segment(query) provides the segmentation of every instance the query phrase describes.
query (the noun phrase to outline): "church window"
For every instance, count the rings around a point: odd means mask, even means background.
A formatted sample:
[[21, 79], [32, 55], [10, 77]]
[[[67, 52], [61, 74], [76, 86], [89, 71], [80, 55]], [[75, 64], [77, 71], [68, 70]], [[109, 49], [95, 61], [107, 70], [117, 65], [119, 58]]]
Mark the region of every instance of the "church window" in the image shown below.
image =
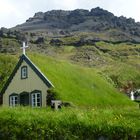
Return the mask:
[[40, 107], [41, 105], [41, 93], [39, 92], [35, 92], [37, 93], [32, 93], [31, 96], [32, 107]]
[[10, 106], [13, 106], [14, 107], [18, 105], [18, 95], [17, 94], [13, 94], [9, 96]]
[[27, 66], [22, 66], [21, 69], [21, 79], [26, 79], [28, 76]]

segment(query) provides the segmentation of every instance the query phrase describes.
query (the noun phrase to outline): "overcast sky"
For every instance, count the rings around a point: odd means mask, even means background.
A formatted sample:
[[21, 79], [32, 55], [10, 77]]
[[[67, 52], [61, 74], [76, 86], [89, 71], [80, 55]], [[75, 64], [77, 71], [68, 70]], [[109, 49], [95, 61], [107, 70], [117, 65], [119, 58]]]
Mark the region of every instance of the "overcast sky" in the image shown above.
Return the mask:
[[8, 27], [6, 28], [12, 27], [18, 24], [20, 24], [24, 22], [30, 17], [32, 17], [35, 13], [40, 11], [45, 12], [49, 10], [56, 9], [68, 10], [81, 9], [89, 9], [94, 8], [98, 6], [109, 11], [113, 13], [117, 16], [121, 16], [122, 15], [127, 17], [131, 17], [135, 19], [136, 21], [140, 21], [140, 0], [0, 0], [0, 27]]

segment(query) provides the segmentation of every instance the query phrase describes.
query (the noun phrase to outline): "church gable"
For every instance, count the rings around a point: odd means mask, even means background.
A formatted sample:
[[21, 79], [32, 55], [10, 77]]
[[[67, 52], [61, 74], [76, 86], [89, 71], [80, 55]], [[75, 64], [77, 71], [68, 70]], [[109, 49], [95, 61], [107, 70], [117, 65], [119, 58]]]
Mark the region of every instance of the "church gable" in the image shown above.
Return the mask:
[[31, 61], [27, 56], [23, 54], [20, 58], [20, 59], [12, 73], [9, 78], [2, 90], [1, 93], [4, 94], [6, 90], [12, 81], [15, 75], [18, 74], [16, 75], [20, 76], [20, 79], [23, 80], [29, 78], [28, 75], [29, 77], [29, 73], [28, 73], [30, 69], [32, 71], [31, 74], [34, 73], [41, 79], [48, 88], [53, 87], [53, 85], [44, 75]]
[[5, 105], [9, 105], [14, 106], [17, 104], [23, 105], [40, 106], [46, 106], [46, 100], [47, 92], [48, 88], [53, 87], [53, 85], [44, 75], [31, 61], [27, 56], [23, 54], [20, 58], [20, 59], [11, 75], [10, 76], [3, 89], [2, 88], [3, 100], [3, 104]]
[[30, 66], [30, 65], [27, 64], [29, 63], [25, 63], [27, 62], [23, 60], [22, 64], [21, 65], [15, 74], [15, 75], [7, 88], [5, 92], [6, 95], [8, 91], [8, 93], [11, 91], [13, 91], [17, 93], [20, 93], [24, 91], [30, 92], [36, 89], [40, 89], [45, 88], [43, 89], [48, 88], [50, 88], [50, 86], [43, 81]]

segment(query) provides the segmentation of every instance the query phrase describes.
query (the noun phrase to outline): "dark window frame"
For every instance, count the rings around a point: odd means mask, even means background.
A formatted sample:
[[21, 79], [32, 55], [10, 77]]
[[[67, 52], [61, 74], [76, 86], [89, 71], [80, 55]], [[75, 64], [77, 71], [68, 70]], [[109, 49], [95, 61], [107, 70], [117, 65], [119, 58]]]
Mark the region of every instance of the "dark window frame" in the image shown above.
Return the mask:
[[[21, 69], [21, 79], [24, 79], [28, 78], [28, 67], [26, 66], [22, 66]], [[23, 75], [23, 69], [26, 69], [26, 76], [24, 78]]]

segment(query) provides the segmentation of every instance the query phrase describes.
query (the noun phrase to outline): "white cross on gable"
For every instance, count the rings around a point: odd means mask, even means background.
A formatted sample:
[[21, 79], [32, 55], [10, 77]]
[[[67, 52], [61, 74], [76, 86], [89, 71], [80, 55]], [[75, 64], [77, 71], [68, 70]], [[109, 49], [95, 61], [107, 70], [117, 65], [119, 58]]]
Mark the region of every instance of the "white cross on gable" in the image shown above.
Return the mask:
[[27, 47], [24, 41], [23, 43], [23, 47], [20, 48], [23, 49], [23, 54], [25, 55], [26, 48], [28, 48], [28, 45]]

